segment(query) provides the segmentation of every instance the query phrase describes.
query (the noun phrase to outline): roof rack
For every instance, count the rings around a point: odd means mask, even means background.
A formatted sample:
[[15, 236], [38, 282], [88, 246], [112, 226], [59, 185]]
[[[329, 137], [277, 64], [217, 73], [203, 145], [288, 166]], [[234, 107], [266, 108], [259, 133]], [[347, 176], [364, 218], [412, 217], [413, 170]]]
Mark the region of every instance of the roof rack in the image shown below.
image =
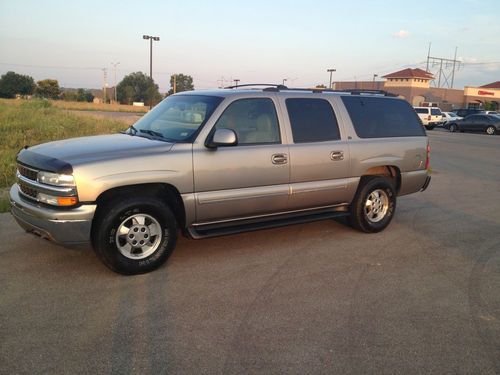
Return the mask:
[[280, 84], [243, 84], [241, 85], [224, 87], [224, 89], [234, 89], [244, 87], [248, 87], [265, 86], [264, 91], [271, 91], [275, 92], [284, 91], [307, 91], [315, 93], [322, 93], [326, 92], [335, 93], [349, 93], [352, 95], [362, 95], [366, 94], [377, 95], [382, 95], [386, 96], [397, 97], [397, 95], [383, 90], [376, 90], [354, 89], [336, 90], [332, 89], [320, 88], [288, 88], [287, 86]]

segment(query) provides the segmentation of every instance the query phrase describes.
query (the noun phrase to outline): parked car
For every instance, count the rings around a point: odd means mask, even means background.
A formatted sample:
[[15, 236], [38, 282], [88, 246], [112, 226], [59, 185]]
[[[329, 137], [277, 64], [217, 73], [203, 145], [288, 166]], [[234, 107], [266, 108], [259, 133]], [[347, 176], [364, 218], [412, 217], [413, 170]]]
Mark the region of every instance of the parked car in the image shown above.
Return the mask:
[[485, 111], [485, 114], [496, 115], [500, 115], [500, 113], [497, 111]]
[[443, 116], [441, 110], [437, 107], [414, 107], [414, 108], [420, 119], [422, 123], [426, 129], [431, 130], [436, 126], [440, 126], [444, 123]]
[[485, 132], [490, 135], [498, 134], [500, 131], [500, 116], [498, 115], [475, 114], [465, 117], [464, 119], [451, 122], [448, 126], [450, 132], [454, 132], [458, 131], [463, 132], [467, 131], [476, 132]]
[[460, 109], [454, 109], [453, 112], [456, 113], [457, 116], [464, 118], [467, 116], [474, 114], [482, 113], [486, 112], [482, 109], [474, 108], [464, 108]]
[[442, 112], [443, 116], [443, 122], [444, 120], [443, 126], [446, 128], [448, 128], [449, 123], [455, 121], [460, 120], [463, 118], [459, 116], [458, 116], [453, 112]]
[[240, 87], [209, 91], [185, 92], [169, 96], [122, 134], [107, 135], [64, 140], [24, 148], [17, 156], [17, 182], [10, 190], [11, 212], [19, 224], [27, 231], [63, 244], [91, 242], [97, 255], [110, 269], [123, 274], [137, 274], [151, 271], [165, 262], [175, 247], [179, 229], [188, 237], [196, 239], [328, 218], [347, 216], [354, 227], [363, 232], [378, 232], [386, 228], [394, 217], [396, 197], [425, 190], [429, 184], [429, 143], [425, 131], [411, 106], [404, 100], [384, 94], [352, 92], [344, 93], [305, 89], [289, 90], [280, 85], [255, 90]]

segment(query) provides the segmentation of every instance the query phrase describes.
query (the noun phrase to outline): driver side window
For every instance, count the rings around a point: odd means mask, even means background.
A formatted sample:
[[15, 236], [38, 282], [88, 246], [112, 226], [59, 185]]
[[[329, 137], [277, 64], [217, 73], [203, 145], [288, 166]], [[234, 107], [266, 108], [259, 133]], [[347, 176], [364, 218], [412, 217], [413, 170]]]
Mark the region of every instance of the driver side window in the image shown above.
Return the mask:
[[215, 125], [215, 129], [230, 129], [235, 131], [238, 139], [238, 145], [267, 144], [272, 144], [281, 143], [277, 116], [274, 104], [272, 100], [267, 98], [253, 98], [251, 99], [244, 99], [236, 100], [227, 107]]

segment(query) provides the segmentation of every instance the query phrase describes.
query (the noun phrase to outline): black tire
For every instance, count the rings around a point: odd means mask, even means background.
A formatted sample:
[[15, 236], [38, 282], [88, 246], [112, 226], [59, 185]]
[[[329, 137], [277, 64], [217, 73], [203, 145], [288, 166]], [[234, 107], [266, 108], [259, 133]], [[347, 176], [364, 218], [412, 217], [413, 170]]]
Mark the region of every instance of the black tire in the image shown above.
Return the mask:
[[493, 126], [488, 126], [486, 130], [486, 133], [489, 135], [495, 135], [497, 131], [495, 127]]
[[450, 124], [449, 127], [449, 131], [451, 132], [455, 132], [459, 129], [458, 128], [456, 124]]
[[433, 130], [435, 126], [433, 125], [429, 125], [425, 128], [427, 128], [427, 130]]
[[[127, 198], [122, 196], [111, 201], [100, 209], [94, 225], [92, 240], [94, 251], [104, 264], [113, 271], [126, 275], [140, 274], [149, 272], [164, 264], [175, 248], [177, 237], [177, 224], [173, 213], [165, 203], [155, 197], [133, 197]], [[145, 247], [136, 248], [131, 246], [130, 254], [126, 255], [125, 249], [130, 236], [141, 234], [143, 226], [145, 234], [140, 238]], [[117, 232], [119, 228], [127, 229], [127, 225], [131, 226], [128, 234], [120, 236]], [[158, 234], [148, 231], [153, 227]], [[136, 219], [143, 220], [142, 226]], [[141, 230], [135, 230], [138, 226]], [[146, 248], [148, 252], [141, 250]], [[149, 250], [154, 252], [148, 254]], [[130, 258], [137, 256], [137, 259]], [[131, 233], [135, 231], [140, 233]]]
[[[396, 193], [392, 182], [386, 178], [377, 176], [371, 177], [363, 177], [355, 197], [350, 207], [350, 223], [354, 228], [367, 233], [373, 233], [382, 231], [387, 227], [393, 218], [396, 206]], [[379, 193], [382, 198], [387, 201], [387, 207], [381, 210], [382, 212], [371, 218], [369, 216], [374, 214], [373, 204], [369, 210], [367, 207], [367, 201], [372, 194]]]

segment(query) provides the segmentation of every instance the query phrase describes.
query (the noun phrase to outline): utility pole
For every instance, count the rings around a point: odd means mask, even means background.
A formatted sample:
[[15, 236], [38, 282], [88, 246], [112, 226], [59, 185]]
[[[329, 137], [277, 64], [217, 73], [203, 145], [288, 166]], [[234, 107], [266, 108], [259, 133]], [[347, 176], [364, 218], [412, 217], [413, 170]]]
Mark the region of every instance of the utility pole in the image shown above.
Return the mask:
[[106, 95], [107, 78], [107, 70], [106, 68], [102, 68], [103, 74], [103, 103], [107, 102], [106, 101], [106, 99], [107, 93]]
[[177, 93], [176, 92], [176, 78], [177, 74], [174, 74], [174, 79], [173, 90], [173, 94]]
[[453, 65], [452, 75], [451, 80], [451, 88], [453, 88], [454, 82], [455, 68], [456, 64], [457, 52], [458, 47], [456, 47], [455, 50]]
[[332, 89], [332, 76], [333, 72], [336, 72], [336, 69], [327, 69], [327, 73], [328, 72], [330, 73], [329, 88], [330, 89]]
[[378, 74], [373, 74], [373, 88], [375, 91], [375, 78], [378, 77]]
[[431, 42], [429, 42], [428, 52], [427, 59], [426, 67], [426, 71], [429, 72], [429, 64], [430, 56], [431, 46]]
[[240, 79], [234, 79], [235, 86], [238, 87], [238, 85], [240, 81]]
[[[455, 49], [455, 55], [454, 59], [450, 59], [438, 57], [434, 57], [430, 55], [430, 44], [429, 46], [429, 53], [427, 59], [427, 65], [426, 70], [439, 78], [438, 79], [437, 88], [444, 88], [445, 86], [449, 88], [453, 88], [455, 72], [456, 70], [460, 69], [461, 61], [457, 60], [456, 56], [457, 54], [457, 46]], [[432, 68], [436, 67], [437, 65], [439, 69], [434, 69], [434, 72], [431, 72]], [[434, 78], [431, 82], [435, 83]]]
[[116, 67], [121, 63], [119, 62], [115, 63], [111, 62], [111, 64], [114, 68], [114, 101], [117, 102], [117, 88], [116, 71]]

